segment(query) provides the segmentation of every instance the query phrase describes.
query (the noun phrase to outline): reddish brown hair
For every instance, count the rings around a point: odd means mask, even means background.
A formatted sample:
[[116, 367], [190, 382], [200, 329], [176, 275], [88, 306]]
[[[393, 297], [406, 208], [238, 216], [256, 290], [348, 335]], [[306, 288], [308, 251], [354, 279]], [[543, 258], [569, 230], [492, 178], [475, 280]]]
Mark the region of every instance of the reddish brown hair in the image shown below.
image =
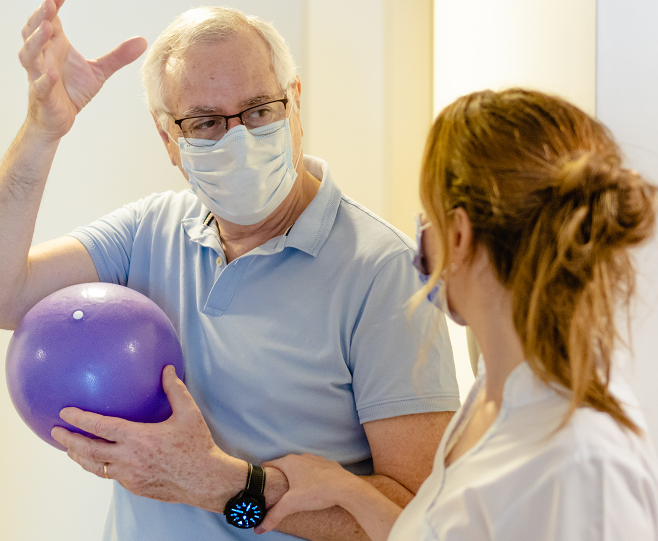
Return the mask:
[[[534, 91], [512, 89], [501, 92], [478, 92], [460, 98], [441, 112], [431, 129], [425, 152], [420, 191], [426, 213], [446, 243], [450, 210], [462, 206], [471, 220], [475, 242], [485, 246], [498, 277], [512, 294], [514, 325], [523, 343], [526, 359], [537, 376], [549, 384], [556, 383], [572, 391], [565, 423], [577, 407], [586, 405], [607, 413], [627, 428], [639, 431], [608, 390], [611, 356], [616, 337], [615, 312], [620, 300], [627, 309], [633, 291], [635, 273], [627, 250], [652, 234], [655, 220], [655, 187], [621, 164], [620, 152], [605, 127], [568, 102]], [[430, 287], [445, 266], [445, 262], [434, 269]]]

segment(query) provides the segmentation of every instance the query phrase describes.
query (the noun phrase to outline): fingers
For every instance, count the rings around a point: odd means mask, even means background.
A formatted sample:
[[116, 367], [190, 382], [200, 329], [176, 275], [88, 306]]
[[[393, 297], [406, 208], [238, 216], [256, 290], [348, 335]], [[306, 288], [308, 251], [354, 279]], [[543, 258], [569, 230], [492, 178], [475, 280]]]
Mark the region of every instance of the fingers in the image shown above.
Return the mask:
[[288, 499], [285, 494], [276, 504], [268, 510], [262, 523], [254, 529], [255, 533], [260, 534], [274, 530], [285, 517], [288, 514], [287, 509], [287, 503]]
[[83, 467], [86, 470], [104, 477], [103, 464], [113, 462], [116, 453], [115, 444], [105, 441], [92, 439], [77, 433], [71, 432], [62, 427], [54, 427], [51, 432], [52, 437], [66, 448], [68, 456]]
[[289, 492], [284, 495], [277, 503], [267, 511], [265, 518], [261, 524], [255, 529], [255, 533], [259, 534], [268, 532], [276, 528], [284, 518], [291, 514], [306, 510], [303, 499], [297, 497]]
[[53, 30], [52, 24], [48, 21], [44, 21], [35, 32], [30, 35], [19, 52], [19, 59], [22, 65], [28, 72], [30, 80], [35, 80], [40, 76], [43, 62], [43, 58], [42, 54], [45, 46], [51, 38]]
[[94, 61], [101, 69], [106, 79], [117, 71], [135, 60], [144, 53], [148, 46], [146, 40], [142, 37], [134, 37], [125, 41], [117, 47], [105, 55], [99, 58]]
[[261, 465], [264, 467], [273, 467], [281, 471], [287, 476], [293, 476], [303, 468], [315, 467], [316, 468], [329, 466], [334, 463], [325, 458], [307, 453], [300, 455], [290, 454], [277, 459], [265, 462]]
[[[101, 478], [114, 479], [112, 471], [113, 467], [110, 459], [96, 460], [79, 454], [71, 449], [67, 449], [67, 454], [70, 458], [88, 472], [92, 473]], [[105, 454], [109, 457], [112, 453], [102, 453], [98, 452], [97, 455]], [[105, 466], [107, 463], [107, 478], [105, 473], [106, 471]]]
[[286, 455], [286, 456], [276, 459], [264, 462], [261, 465], [263, 468], [268, 467], [276, 468], [285, 474], [286, 464], [290, 455]]
[[59, 415], [63, 420], [72, 425], [96, 436], [112, 442], [122, 439], [121, 435], [125, 432], [124, 428], [130, 422], [123, 419], [105, 416], [90, 412], [83, 411], [77, 408], [70, 407], [62, 409]]
[[174, 365], [169, 365], [164, 368], [162, 378], [162, 384], [171, 406], [174, 415], [185, 415], [192, 411], [195, 416], [199, 410], [193, 398], [182, 381], [177, 377]]
[[[57, 13], [59, 6], [52, 0], [45, 0], [32, 14], [23, 28], [22, 28], [21, 33], [24, 41], [28, 39], [29, 36], [33, 34], [43, 21], [50, 21]], [[61, 5], [62, 2], [58, 3]]]
[[86, 470], [101, 477], [105, 477], [104, 464], [113, 462], [116, 454], [116, 446], [113, 442], [119, 439], [120, 424], [128, 422], [121, 419], [104, 416], [89, 412], [85, 412], [76, 408], [65, 408], [60, 413], [60, 417], [68, 423], [104, 439], [100, 440], [93, 439], [57, 426], [52, 429], [51, 434], [55, 440], [67, 448], [67, 453], [70, 458], [79, 464]]
[[290, 489], [291, 488], [305, 463], [305, 458], [314, 456], [309, 454], [297, 455], [291, 454], [277, 459], [264, 462], [261, 466], [274, 468], [280, 471], [288, 480]]
[[61, 29], [61, 24], [57, 16], [60, 8], [64, 1], [65, 0], [45, 0], [32, 14], [21, 31], [22, 38], [25, 41], [41, 26], [44, 21], [49, 21], [57, 26], [58, 29]]

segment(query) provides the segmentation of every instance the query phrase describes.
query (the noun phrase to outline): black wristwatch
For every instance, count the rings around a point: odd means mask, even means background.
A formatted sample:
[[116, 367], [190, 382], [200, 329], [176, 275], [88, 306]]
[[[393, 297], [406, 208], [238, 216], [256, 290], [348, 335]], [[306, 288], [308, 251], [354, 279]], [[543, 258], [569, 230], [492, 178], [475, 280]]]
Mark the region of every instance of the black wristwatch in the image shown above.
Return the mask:
[[265, 483], [265, 471], [262, 467], [249, 464], [248, 476], [245, 489], [229, 500], [225, 508], [224, 513], [226, 517], [227, 523], [239, 528], [253, 528], [260, 524], [263, 520], [266, 513], [266, 509], [264, 493]]

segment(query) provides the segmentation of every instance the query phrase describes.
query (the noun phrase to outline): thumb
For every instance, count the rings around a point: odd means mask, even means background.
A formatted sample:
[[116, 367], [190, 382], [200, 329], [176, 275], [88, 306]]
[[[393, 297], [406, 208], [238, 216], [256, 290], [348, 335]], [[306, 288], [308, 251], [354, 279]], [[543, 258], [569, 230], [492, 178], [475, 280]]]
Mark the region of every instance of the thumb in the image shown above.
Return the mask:
[[276, 528], [284, 518], [295, 511], [294, 506], [291, 502], [292, 500], [288, 493], [285, 493], [275, 505], [268, 510], [262, 523], [253, 530], [258, 534], [266, 533]]
[[95, 63], [101, 68], [106, 80], [118, 70], [131, 63], [144, 53], [148, 46], [147, 41], [142, 37], [134, 37], [125, 41], [108, 53], [96, 59]]
[[198, 410], [193, 398], [182, 381], [177, 377], [174, 365], [169, 365], [164, 368], [162, 376], [162, 385], [171, 406], [173, 414], [184, 413], [191, 409]]

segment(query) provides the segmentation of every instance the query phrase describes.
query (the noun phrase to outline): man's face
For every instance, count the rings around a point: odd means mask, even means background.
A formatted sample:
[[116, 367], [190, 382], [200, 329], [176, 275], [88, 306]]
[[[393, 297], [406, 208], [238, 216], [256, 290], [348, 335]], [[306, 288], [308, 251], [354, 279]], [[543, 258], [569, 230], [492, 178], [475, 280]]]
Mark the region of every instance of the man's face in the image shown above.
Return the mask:
[[[283, 98], [285, 89], [280, 88], [272, 65], [270, 52], [267, 44], [255, 30], [246, 30], [232, 38], [214, 43], [202, 43], [192, 46], [181, 59], [170, 62], [167, 68], [168, 108], [173, 117], [177, 119], [208, 114], [233, 115], [257, 104]], [[301, 148], [301, 126], [297, 109], [290, 117], [293, 154], [295, 161]], [[161, 132], [172, 163], [178, 166], [189, 181], [188, 175], [182, 168], [178, 145]], [[170, 118], [168, 129], [169, 134], [176, 140], [183, 134]], [[296, 82], [288, 96], [299, 103], [300, 84]], [[238, 117], [229, 120], [228, 130], [240, 124]], [[287, 108], [288, 114], [292, 105], [289, 101]]]

